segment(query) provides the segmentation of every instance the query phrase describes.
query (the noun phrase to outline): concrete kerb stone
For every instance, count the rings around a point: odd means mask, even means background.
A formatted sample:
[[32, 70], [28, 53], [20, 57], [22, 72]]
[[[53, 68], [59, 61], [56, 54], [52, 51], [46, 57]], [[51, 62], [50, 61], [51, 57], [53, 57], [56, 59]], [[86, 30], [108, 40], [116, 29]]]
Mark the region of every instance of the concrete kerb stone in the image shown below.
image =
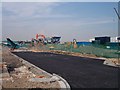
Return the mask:
[[[10, 54], [12, 55], [20, 60], [23, 64], [29, 68], [31, 68], [31, 71], [34, 72], [36, 73], [34, 74], [41, 74], [44, 73], [49, 76], [52, 77], [52, 74], [51, 74], [47, 72], [42, 69], [41, 69], [34, 65], [23, 59], [12, 53]], [[41, 72], [42, 72], [43, 73], [41, 73]]]
[[119, 67], [120, 65], [115, 63], [116, 62], [114, 62], [110, 60], [106, 60], [106, 62], [105, 60], [103, 64], [116, 67]]
[[60, 86], [62, 89], [61, 90], [64, 88], [66, 90], [70, 90], [70, 86], [68, 82], [60, 76], [56, 74], [53, 74], [54, 77], [55, 75], [58, 79], [58, 83], [59, 81]]
[[59, 84], [61, 88], [61, 90], [64, 88], [66, 90], [70, 90], [70, 86], [67, 81], [60, 76], [56, 74], [53, 74], [53, 75], [47, 72], [42, 69], [41, 69], [38, 67], [34, 65], [23, 59], [12, 53], [10, 53], [10, 54], [19, 59], [22, 63], [28, 67], [32, 67], [32, 72], [34, 72], [34, 71], [38, 73], [36, 74], [41, 74], [41, 72], [42, 72], [49, 76], [50, 78], [51, 76], [51, 80], [50, 81], [54, 80], [58, 81]]

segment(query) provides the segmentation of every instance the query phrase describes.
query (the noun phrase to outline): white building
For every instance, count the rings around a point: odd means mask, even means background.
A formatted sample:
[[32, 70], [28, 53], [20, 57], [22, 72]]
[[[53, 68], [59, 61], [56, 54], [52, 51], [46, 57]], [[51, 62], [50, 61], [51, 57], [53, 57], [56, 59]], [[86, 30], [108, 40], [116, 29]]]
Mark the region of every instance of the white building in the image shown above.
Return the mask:
[[[117, 40], [118, 37], [110, 37], [110, 42], [118, 42], [118, 38]], [[95, 40], [95, 38], [91, 39], [89, 39], [89, 42], [91, 42]], [[119, 35], [119, 37], [120, 37], [120, 36]], [[119, 40], [119, 42], [120, 42], [120, 41]]]
[[110, 40], [110, 42], [118, 42], [117, 38], [119, 37], [111, 37]]
[[95, 40], [94, 37], [93, 39], [89, 39], [89, 42], [91, 42]]

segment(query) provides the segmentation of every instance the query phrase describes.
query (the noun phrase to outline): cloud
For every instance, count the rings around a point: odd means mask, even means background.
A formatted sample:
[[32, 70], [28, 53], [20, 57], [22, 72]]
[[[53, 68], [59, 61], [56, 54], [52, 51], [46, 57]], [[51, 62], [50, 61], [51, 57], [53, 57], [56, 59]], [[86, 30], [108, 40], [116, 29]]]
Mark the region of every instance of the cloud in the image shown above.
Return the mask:
[[[116, 23], [117, 23], [117, 20], [114, 21], [113, 18], [108, 17], [102, 18], [97, 19], [99, 18], [86, 18], [88, 19], [84, 18], [77, 18], [77, 20], [75, 16], [67, 15], [59, 14], [55, 14], [57, 15], [47, 15], [41, 16], [37, 15], [39, 16], [34, 16], [31, 18], [29, 18], [25, 19], [27, 18], [22, 19], [24, 18], [14, 19], [16, 18], [12, 19], [4, 18], [3, 19], [3, 25], [8, 26], [14, 26], [14, 27], [18, 26], [16, 27], [20, 26], [18, 27], [25, 26], [36, 27], [38, 24], [39, 28], [40, 26], [44, 26], [48, 27], [50, 26], [51, 28], [51, 25], [54, 29], [55, 26], [60, 27], [58, 26], [63, 27], [69, 27], [67, 28], [71, 27], [74, 28], [82, 26], [85, 27], [83, 26], [92, 25], [90, 26], [95, 25], [108, 24], [113, 23], [111, 24]], [[6, 24], [4, 24], [5, 21]]]
[[62, 14], [51, 14], [47, 15], [35, 15], [34, 18], [74, 18], [74, 16], [65, 14], [64, 15]]
[[[27, 3], [23, 2], [24, 3], [21, 2], [19, 3], [3, 3], [3, 7], [3, 14], [8, 14], [7, 12], [8, 12], [12, 12], [10, 13], [14, 15], [12, 16], [21, 17], [29, 17], [27, 16], [31, 17], [29, 16], [40, 15], [48, 15], [52, 13], [52, 8], [56, 6], [57, 5], [59, 4], [55, 3], [52, 3], [54, 2], [48, 3], [49, 2], [41, 3], [37, 3], [31, 2], [33, 3], [28, 2], [30, 3], [26, 2]], [[4, 11], [8, 11], [6, 12], [4, 12]]]
[[[66, 39], [72, 40], [72, 38], [77, 37], [81, 37], [79, 36], [85, 37], [85, 35], [84, 35], [87, 31], [89, 33], [94, 32], [95, 34], [95, 30], [101, 29], [106, 30], [108, 30], [104, 27], [101, 26], [108, 25], [107, 27], [110, 29], [109, 24], [117, 23], [115, 22], [117, 21], [113, 22], [113, 18], [109, 17], [101, 17], [97, 18], [85, 17], [80, 17], [80, 13], [78, 16], [75, 14], [69, 14], [69, 12], [65, 14], [53, 11], [58, 6], [62, 4], [63, 3], [47, 3], [49, 2], [43, 3], [28, 3], [22, 2], [20, 3], [3, 3], [3, 24], [3, 31], [4, 37], [2, 38], [6, 38], [7, 36], [14, 37], [14, 39], [30, 39], [35, 36], [36, 33], [44, 33], [44, 34], [49, 36], [54, 35], [59, 35]], [[109, 32], [107, 31], [105, 32], [107, 33]], [[28, 33], [27, 34], [27, 35], [24, 34]], [[97, 32], [99, 35], [98, 31]], [[113, 27], [112, 29], [114, 29]], [[102, 31], [104, 32], [106, 31]], [[96, 27], [97, 26], [99, 27]]]
[[58, 6], [64, 3], [47, 2], [43, 2], [37, 3], [34, 2], [30, 3], [32, 2], [27, 3], [29, 2], [25, 2], [17, 3], [19, 2], [15, 3], [15, 2], [13, 3], [3, 3], [2, 7], [3, 6], [2, 16], [3, 14], [3, 20], [8, 22], [10, 21], [15, 23], [19, 21], [20, 23], [20, 21], [24, 22], [28, 21], [43, 18], [41, 19], [46, 18], [73, 18], [74, 16], [67, 14], [58, 13], [54, 12], [54, 9]]
[[116, 23], [112, 21], [114, 20], [108, 19], [104, 20], [100, 19], [102, 20], [96, 19], [94, 22], [94, 20], [83, 22], [81, 22], [77, 25], [95, 25], [99, 24], [97, 25], [103, 24]]
[[[30, 40], [30, 39], [35, 37], [36, 33], [41, 33], [47, 36], [53, 36], [55, 35], [60, 36], [62, 37], [62, 41], [69, 41], [73, 39], [75, 36], [77, 40], [79, 39], [84, 40], [86, 32], [87, 34], [86, 38], [87, 40], [88, 36], [93, 37], [95, 35], [103, 35], [109, 32], [109, 30], [112, 30], [112, 28], [107, 29], [105, 28], [101, 28], [105, 25], [109, 26], [109, 24], [113, 23], [112, 20], [107, 19], [101, 20], [85, 20], [81, 21], [80, 19], [76, 20], [69, 19], [65, 20], [67, 19], [62, 19], [58, 18], [60, 19], [53, 19], [47, 20], [49, 19], [45, 20], [46, 19], [41, 20], [37, 19], [39, 20], [23, 21], [15, 22], [5, 21], [3, 22], [3, 26], [4, 32], [3, 30], [4, 37], [2, 38], [5, 38], [9, 36], [10, 37], [16, 40]], [[98, 30], [97, 32], [94, 30]], [[106, 33], [103, 33], [104, 31]], [[96, 26], [97, 24], [97, 28]], [[100, 33], [101, 31], [102, 33]]]

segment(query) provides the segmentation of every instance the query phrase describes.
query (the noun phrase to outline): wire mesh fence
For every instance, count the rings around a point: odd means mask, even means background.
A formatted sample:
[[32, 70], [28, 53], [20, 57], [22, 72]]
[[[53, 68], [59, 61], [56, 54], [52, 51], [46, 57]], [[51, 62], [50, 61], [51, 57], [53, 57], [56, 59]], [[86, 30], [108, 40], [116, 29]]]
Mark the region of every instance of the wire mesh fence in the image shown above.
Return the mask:
[[58, 50], [70, 52], [75, 52], [85, 54], [90, 54], [95, 55], [99, 57], [112, 58], [118, 58], [119, 53], [120, 54], [118, 50], [118, 46], [114, 47], [114, 48], [106, 46], [98, 45], [92, 45], [94, 44], [88, 45], [81, 45], [76, 47], [75, 48], [73, 44], [68, 45], [70, 44], [50, 44], [43, 46], [39, 46], [39, 49], [42, 50]]
[[32, 43], [26, 43], [20, 46], [23, 47], [27, 47], [25, 48], [32, 47], [33, 47], [37, 50], [44, 50], [42, 51], [49, 50], [58, 50], [70, 52], [73, 52], [85, 54], [90, 54], [95, 55], [99, 57], [112, 58], [119, 58], [120, 54], [120, 47], [119, 43], [110, 43], [106, 45], [94, 44], [90, 43], [86, 43], [84, 42], [83, 44], [83, 42], [78, 45], [79, 44], [70, 43], [72, 42], [66, 42], [68, 43], [60, 44], [46, 44], [46, 45], [39, 43], [41, 44], [32, 45]]

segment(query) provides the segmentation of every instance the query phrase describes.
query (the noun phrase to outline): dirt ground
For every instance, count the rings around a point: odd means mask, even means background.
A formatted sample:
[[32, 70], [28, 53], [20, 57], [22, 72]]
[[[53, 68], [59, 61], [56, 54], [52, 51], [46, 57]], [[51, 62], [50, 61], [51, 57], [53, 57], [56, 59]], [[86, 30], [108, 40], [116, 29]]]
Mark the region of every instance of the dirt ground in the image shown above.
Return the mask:
[[2, 47], [2, 61], [3, 63], [1, 65], [2, 70], [3, 68], [2, 73], [2, 88], [25, 88], [29, 90], [31, 89], [29, 88], [37, 88], [41, 89], [39, 88], [44, 89], [42, 88], [47, 89], [53, 88], [58, 90], [60, 87], [58, 82], [57, 81], [51, 82], [42, 82], [30, 81], [31, 78], [48, 78], [44, 73], [41, 75], [39, 75], [39, 77], [32, 72], [30, 71], [29, 70], [26, 66], [22, 64], [22, 62], [15, 57], [11, 55], [9, 49], [5, 47]]

